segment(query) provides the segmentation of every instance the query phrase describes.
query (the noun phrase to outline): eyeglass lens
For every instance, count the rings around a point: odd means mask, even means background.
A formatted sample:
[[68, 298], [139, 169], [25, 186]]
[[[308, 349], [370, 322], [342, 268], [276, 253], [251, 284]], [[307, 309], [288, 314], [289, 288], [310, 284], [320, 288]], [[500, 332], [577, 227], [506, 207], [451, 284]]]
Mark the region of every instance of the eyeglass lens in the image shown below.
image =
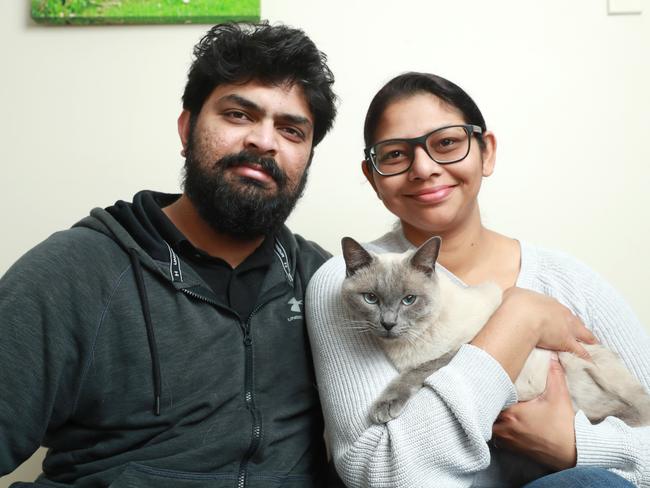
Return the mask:
[[[448, 127], [437, 130], [428, 135], [425, 142], [428, 155], [437, 162], [442, 164], [456, 162], [466, 157], [469, 150], [469, 137], [466, 128], [462, 127]], [[423, 144], [412, 140], [394, 140], [377, 144], [374, 148], [375, 158], [375, 163], [380, 172], [384, 174], [393, 174], [402, 172], [407, 170], [413, 161], [415, 152], [415, 146]]]

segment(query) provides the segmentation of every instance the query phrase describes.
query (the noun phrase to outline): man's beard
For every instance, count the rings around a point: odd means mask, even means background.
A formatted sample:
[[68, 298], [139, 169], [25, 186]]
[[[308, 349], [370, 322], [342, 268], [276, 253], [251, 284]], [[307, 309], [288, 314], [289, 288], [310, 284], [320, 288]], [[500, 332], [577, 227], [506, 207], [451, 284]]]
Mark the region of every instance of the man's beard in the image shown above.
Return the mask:
[[[184, 192], [197, 209], [200, 216], [216, 231], [241, 240], [249, 240], [262, 236], [272, 235], [278, 231], [287, 219], [303, 192], [307, 181], [309, 163], [295, 189], [290, 189], [287, 175], [277, 164], [273, 158], [266, 158], [248, 151], [227, 155], [217, 161], [210, 166], [195, 156], [191, 143], [186, 150], [185, 172], [183, 184]], [[274, 180], [276, 187], [274, 191], [266, 189], [263, 183], [254, 179], [226, 173], [228, 168], [244, 165], [245, 164], [257, 164]]]

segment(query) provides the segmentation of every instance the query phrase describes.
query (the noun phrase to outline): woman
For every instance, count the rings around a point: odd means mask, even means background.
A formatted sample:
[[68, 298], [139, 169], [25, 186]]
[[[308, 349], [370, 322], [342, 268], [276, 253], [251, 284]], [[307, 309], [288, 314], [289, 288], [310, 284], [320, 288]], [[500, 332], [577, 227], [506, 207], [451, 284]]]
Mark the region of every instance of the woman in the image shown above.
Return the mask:
[[[345, 269], [342, 257], [331, 258], [312, 279], [307, 296], [310, 334], [329, 443], [337, 469], [348, 486], [424, 487], [509, 486], [498, 466], [504, 451], [517, 451], [558, 472], [554, 478], [542, 478], [530, 486], [630, 486], [626, 479], [641, 486], [650, 485], [650, 428], [631, 428], [613, 417], [593, 426], [581, 412], [574, 413], [559, 362], [551, 365], [545, 393], [533, 401], [517, 404], [513, 382], [533, 346], [585, 354], [580, 342], [595, 341], [582, 322], [605, 344], [617, 352], [646, 387], [650, 390], [650, 338], [620, 296], [591, 270], [567, 256], [535, 247], [489, 230], [482, 225], [477, 198], [483, 177], [493, 174], [496, 142], [474, 101], [458, 86], [433, 74], [407, 73], [388, 82], [372, 100], [365, 121], [366, 160], [362, 164], [363, 172], [384, 205], [399, 218], [399, 225], [366, 247], [376, 252], [400, 252], [416, 247], [433, 235], [443, 236], [438, 268], [468, 285], [494, 280], [504, 291], [504, 302], [472, 342], [462, 347], [449, 365], [433, 374], [399, 417], [383, 425], [372, 424], [367, 415], [372, 403], [397, 372], [371, 337], [345, 327], [346, 317], [338, 296]], [[494, 449], [486, 444], [492, 437]]]

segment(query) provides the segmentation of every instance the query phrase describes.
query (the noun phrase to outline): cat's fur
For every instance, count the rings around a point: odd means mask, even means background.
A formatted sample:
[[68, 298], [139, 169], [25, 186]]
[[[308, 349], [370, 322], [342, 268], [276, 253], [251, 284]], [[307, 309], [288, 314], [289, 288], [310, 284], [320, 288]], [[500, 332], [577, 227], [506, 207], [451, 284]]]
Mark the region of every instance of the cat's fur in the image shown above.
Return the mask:
[[[376, 335], [383, 349], [401, 374], [388, 385], [369, 413], [374, 422], [383, 423], [399, 416], [408, 401], [422, 386], [428, 376], [451, 360], [462, 344], [470, 342], [501, 303], [502, 293], [496, 284], [489, 283], [464, 288], [445, 274], [436, 272], [435, 265], [441, 242], [440, 237], [432, 237], [417, 250], [399, 254], [375, 254], [367, 251], [353, 239], [346, 237], [342, 241], [347, 276], [342, 285], [342, 298], [353, 320], [352, 326]], [[569, 353], [559, 353], [559, 359], [566, 372], [568, 386], [575, 408], [581, 409], [593, 423], [613, 414], [631, 426], [650, 425], [650, 396], [626, 368], [617, 355], [601, 345], [584, 345], [591, 356], [592, 363]], [[515, 383], [519, 401], [525, 401], [538, 396], [545, 388], [551, 351], [534, 348]]]

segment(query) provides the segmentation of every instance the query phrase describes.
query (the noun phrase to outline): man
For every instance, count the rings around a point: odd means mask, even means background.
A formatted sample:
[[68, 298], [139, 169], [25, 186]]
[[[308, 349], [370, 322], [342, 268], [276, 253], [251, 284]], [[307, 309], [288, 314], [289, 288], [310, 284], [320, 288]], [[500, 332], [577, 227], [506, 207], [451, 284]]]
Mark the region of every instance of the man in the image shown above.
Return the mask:
[[226, 24], [213, 27], [195, 48], [195, 59], [189, 71], [178, 128], [186, 161], [182, 196], [142, 191], [129, 203], [121, 201], [106, 209], [96, 209], [71, 229], [56, 234], [23, 256], [0, 281], [0, 476], [11, 471], [41, 445], [50, 448], [36, 486], [131, 487], [312, 487], [324, 485], [325, 454], [322, 439], [323, 427], [304, 325], [303, 298], [308, 279], [328, 255], [321, 248], [290, 232], [283, 224], [304, 189], [313, 150], [330, 128], [336, 113], [333, 77], [322, 54], [302, 31], [283, 26]]

